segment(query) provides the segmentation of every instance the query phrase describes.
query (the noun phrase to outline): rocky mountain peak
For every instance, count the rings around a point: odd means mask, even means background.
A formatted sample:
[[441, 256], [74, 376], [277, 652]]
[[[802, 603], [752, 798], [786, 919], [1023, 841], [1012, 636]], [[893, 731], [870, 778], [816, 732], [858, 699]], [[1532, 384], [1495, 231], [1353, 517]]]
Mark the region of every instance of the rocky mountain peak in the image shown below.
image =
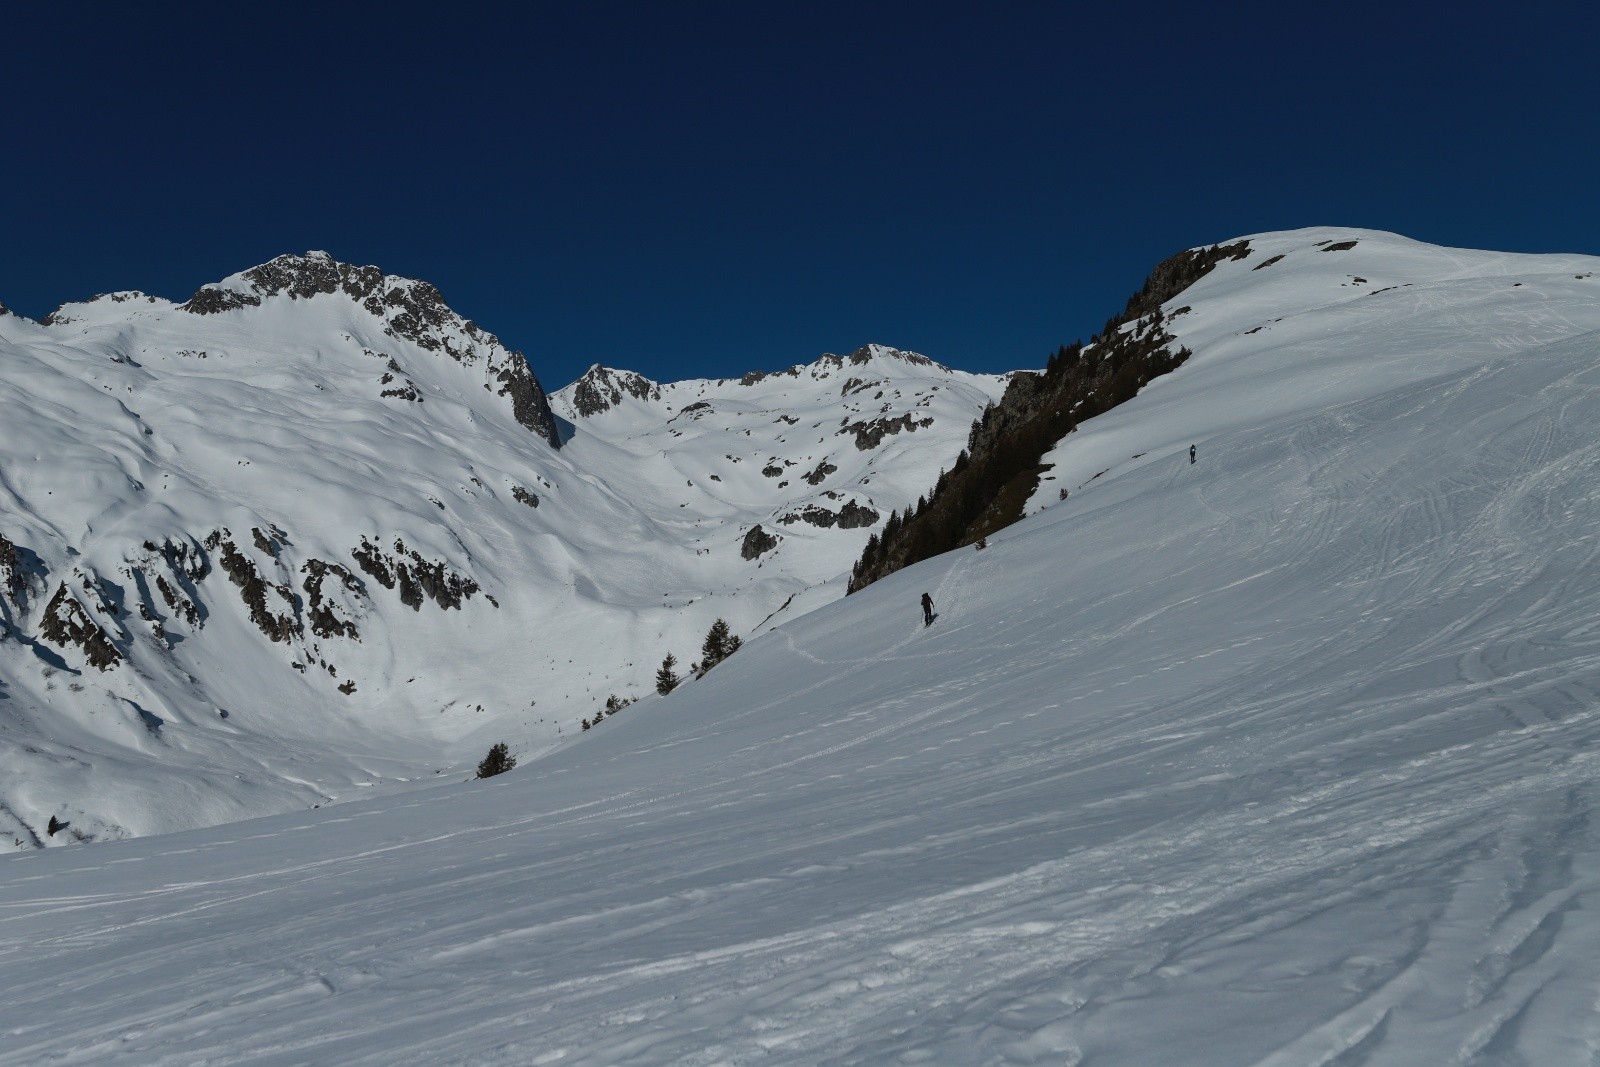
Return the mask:
[[338, 261], [325, 251], [309, 251], [302, 255], [285, 254], [217, 283], [203, 286], [177, 310], [196, 315], [210, 315], [261, 306], [264, 301], [284, 297], [295, 300], [341, 295], [383, 322], [384, 333], [469, 366], [484, 365], [493, 391], [510, 399], [516, 420], [559, 449], [559, 435], [543, 389], [521, 353], [506, 349], [498, 338], [452, 310], [437, 287], [428, 282], [386, 274], [374, 265], [359, 266]]
[[825, 353], [818, 363], [827, 363], [832, 366], [863, 366], [875, 360], [893, 360], [916, 366], [929, 367], [947, 371], [949, 368], [921, 354], [874, 343], [869, 343], [858, 348], [845, 357]]
[[626, 395], [644, 401], [660, 400], [661, 396], [659, 385], [635, 372], [607, 368], [595, 363], [572, 385], [572, 401], [574, 412], [583, 417], [594, 417], [619, 405]]

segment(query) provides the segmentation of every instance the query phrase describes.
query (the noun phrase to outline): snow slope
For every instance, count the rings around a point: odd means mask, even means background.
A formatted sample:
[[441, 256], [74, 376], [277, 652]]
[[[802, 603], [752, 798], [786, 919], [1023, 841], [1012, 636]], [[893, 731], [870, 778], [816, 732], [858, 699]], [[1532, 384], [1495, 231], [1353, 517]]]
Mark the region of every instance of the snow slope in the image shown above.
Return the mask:
[[[745, 635], [787, 603], [791, 617], [830, 595], [804, 592], [848, 571], [872, 527], [923, 489], [900, 475], [952, 460], [1001, 379], [957, 374], [921, 358], [872, 348], [860, 363], [831, 356], [794, 376], [732, 387], [748, 426], [702, 447], [670, 430], [617, 447], [567, 426], [568, 442], [524, 359], [451, 310], [432, 286], [313, 254], [283, 257], [205, 288], [184, 305], [129, 292], [64, 306], [41, 323], [0, 315], [0, 848], [163, 832], [313, 805], [468, 768], [500, 739], [526, 755], [574, 734], [611, 694], [639, 693], [669, 650], [687, 667], [717, 616]], [[851, 375], [871, 377], [919, 421], [862, 449], [842, 428], [862, 403], [840, 391]], [[787, 407], [826, 425], [837, 461], [813, 480], [773, 486], [752, 468], [773, 462], [814, 473], [816, 446], [785, 441]], [[764, 521], [780, 538], [758, 556], [741, 551], [750, 528]], [[781, 524], [794, 511], [822, 522], [854, 507], [851, 529]], [[907, 467], [900, 453], [914, 436], [919, 459]], [[51, 818], [72, 824], [70, 834], [49, 835]], [[683, 486], [684, 471], [715, 491]]]
[[[1600, 303], [1595, 259], [1444, 253], [1364, 230], [1252, 237], [1252, 256], [1220, 267], [1191, 292], [1194, 359], [1134, 401], [1083, 427], [1057, 451], [1057, 473], [1117, 468], [988, 542], [914, 567], [760, 637], [708, 676], [499, 778], [168, 837], [0, 858], [0, 1063], [1121, 1064], [1591, 1064], [1600, 1052], [1600, 713], [1600, 585], [1593, 532], [1600, 517]], [[1356, 251], [1402, 260], [1428, 301], [1363, 319], [1384, 298], [1321, 293], [1327, 240], [1359, 240], [1338, 268], [1370, 278]], [[1234, 309], [1267, 274], [1246, 274], [1276, 246], [1309, 264], [1280, 307], [1258, 306], [1276, 338]], [[926, 589], [942, 614], [924, 630], [915, 600]], [[1205, 429], [1198, 465], [1177, 449]]]

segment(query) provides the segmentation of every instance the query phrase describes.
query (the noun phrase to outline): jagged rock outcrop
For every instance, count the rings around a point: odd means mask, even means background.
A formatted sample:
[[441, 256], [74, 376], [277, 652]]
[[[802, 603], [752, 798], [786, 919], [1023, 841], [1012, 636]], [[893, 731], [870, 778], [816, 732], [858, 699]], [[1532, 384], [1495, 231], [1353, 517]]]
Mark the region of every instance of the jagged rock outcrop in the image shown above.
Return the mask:
[[873, 526], [880, 517], [880, 513], [855, 501], [849, 501], [837, 512], [814, 504], [784, 515], [778, 520], [781, 524], [791, 525], [797, 522], [803, 522], [822, 528], [858, 529]]
[[741, 545], [741, 557], [747, 561], [754, 561], [767, 552], [775, 548], [779, 542], [778, 536], [764, 530], [762, 525], [758, 524], [748, 531]]
[[345, 637], [359, 641], [359, 633], [353, 620], [341, 618], [334, 601], [324, 588], [324, 584], [331, 576], [347, 595], [353, 598], [365, 598], [365, 590], [360, 580], [340, 564], [311, 558], [302, 565], [303, 586], [308, 598], [306, 620], [312, 632], [322, 638]]
[[[286, 586], [269, 582], [261, 576], [254, 563], [242, 553], [225, 532], [212, 535], [216, 543], [212, 546], [220, 551], [219, 564], [232, 582], [239, 589], [252, 621], [268, 639], [276, 643], [289, 641], [299, 630], [296, 620], [297, 599], [294, 591]], [[288, 614], [275, 613], [268, 605], [267, 594], [270, 589], [290, 609]], [[255, 534], [259, 540], [262, 536], [258, 529]]]
[[351, 552], [359, 567], [387, 589], [398, 589], [402, 603], [418, 611], [425, 599], [434, 601], [441, 609], [461, 608], [462, 603], [481, 590], [478, 583], [455, 572], [441, 562], [426, 559], [414, 550], [409, 550], [401, 539], [396, 539], [393, 553], [387, 553], [367, 538], [363, 538], [361, 544]]
[[573, 385], [572, 407], [580, 416], [591, 417], [601, 414], [620, 404], [626, 395], [642, 401], [659, 400], [661, 394], [657, 384], [637, 373], [606, 368], [595, 363]]
[[[69, 590], [67, 583], [62, 583], [46, 607], [39, 632], [42, 638], [62, 649], [75, 648], [82, 652], [89, 664], [102, 672], [109, 671], [121, 663], [123, 657], [113, 640]], [[110, 609], [98, 595], [91, 580], [81, 576], [83, 589], [95, 602], [95, 607], [105, 614], [110, 614]]]
[[837, 472], [838, 467], [826, 460], [821, 460], [813, 470], [804, 476], [804, 480], [814, 486], [820, 485], [826, 478], [830, 474]]
[[886, 436], [897, 434], [901, 432], [913, 432], [917, 429], [932, 425], [933, 419], [926, 417], [916, 419], [908, 412], [896, 419], [881, 418], [848, 423], [839, 432], [843, 434], [854, 433], [856, 449], [863, 451], [868, 451], [878, 446]]
[[27, 587], [27, 576], [24, 570], [22, 559], [16, 545], [4, 536], [0, 534], [0, 596], [4, 596], [18, 611], [23, 608], [23, 597]]

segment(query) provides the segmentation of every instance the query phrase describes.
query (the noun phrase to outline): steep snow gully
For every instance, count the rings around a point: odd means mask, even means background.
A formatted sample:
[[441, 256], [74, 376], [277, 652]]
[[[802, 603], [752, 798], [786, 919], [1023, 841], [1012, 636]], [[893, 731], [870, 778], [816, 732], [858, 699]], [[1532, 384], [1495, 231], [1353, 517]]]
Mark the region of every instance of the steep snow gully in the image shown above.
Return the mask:
[[[1600, 288], [1594, 259], [1449, 253], [1361, 230], [1267, 235], [1185, 295], [1192, 362], [1062, 443], [1050, 473], [1072, 492], [987, 543], [917, 565], [760, 637], [705, 678], [498, 778], [175, 835], [0, 857], [0, 1063], [628, 1064], [1592, 1064], [1600, 1054], [1600, 575], [1593, 532], [1600, 523]], [[916, 600], [929, 590], [941, 617], [925, 631]], [[1337, 270], [1375, 282], [1331, 292]]]

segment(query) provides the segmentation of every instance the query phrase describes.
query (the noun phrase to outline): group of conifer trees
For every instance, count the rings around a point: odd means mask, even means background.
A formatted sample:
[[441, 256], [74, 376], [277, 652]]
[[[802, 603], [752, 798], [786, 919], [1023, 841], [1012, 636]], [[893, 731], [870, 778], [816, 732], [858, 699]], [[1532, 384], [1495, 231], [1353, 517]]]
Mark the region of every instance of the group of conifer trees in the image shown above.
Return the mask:
[[891, 513], [881, 533], [873, 533], [853, 570], [847, 591], [854, 592], [899, 569], [982, 538], [1017, 521], [1042, 472], [1041, 457], [1080, 423], [1132, 398], [1149, 380], [1177, 368], [1192, 355], [1186, 347], [1175, 349], [1162, 306], [1225, 259], [1241, 259], [1250, 252], [1247, 241], [1195, 249], [1164, 260], [1129, 300], [1122, 314], [1111, 318], [1087, 346], [1080, 341], [1059, 347], [1041, 374], [1015, 374], [999, 402], [990, 405], [972, 426], [967, 447], [948, 470], [941, 473], [932, 492], [903, 513]]
[[[696, 680], [737, 651], [742, 645], [741, 639], [732, 633], [727, 623], [719, 617], [711, 626], [702, 645], [700, 660], [690, 665], [690, 673]], [[658, 694], [665, 696], [678, 687], [682, 680], [676, 673], [677, 661], [675, 655], [668, 653], [656, 675], [656, 687]]]

